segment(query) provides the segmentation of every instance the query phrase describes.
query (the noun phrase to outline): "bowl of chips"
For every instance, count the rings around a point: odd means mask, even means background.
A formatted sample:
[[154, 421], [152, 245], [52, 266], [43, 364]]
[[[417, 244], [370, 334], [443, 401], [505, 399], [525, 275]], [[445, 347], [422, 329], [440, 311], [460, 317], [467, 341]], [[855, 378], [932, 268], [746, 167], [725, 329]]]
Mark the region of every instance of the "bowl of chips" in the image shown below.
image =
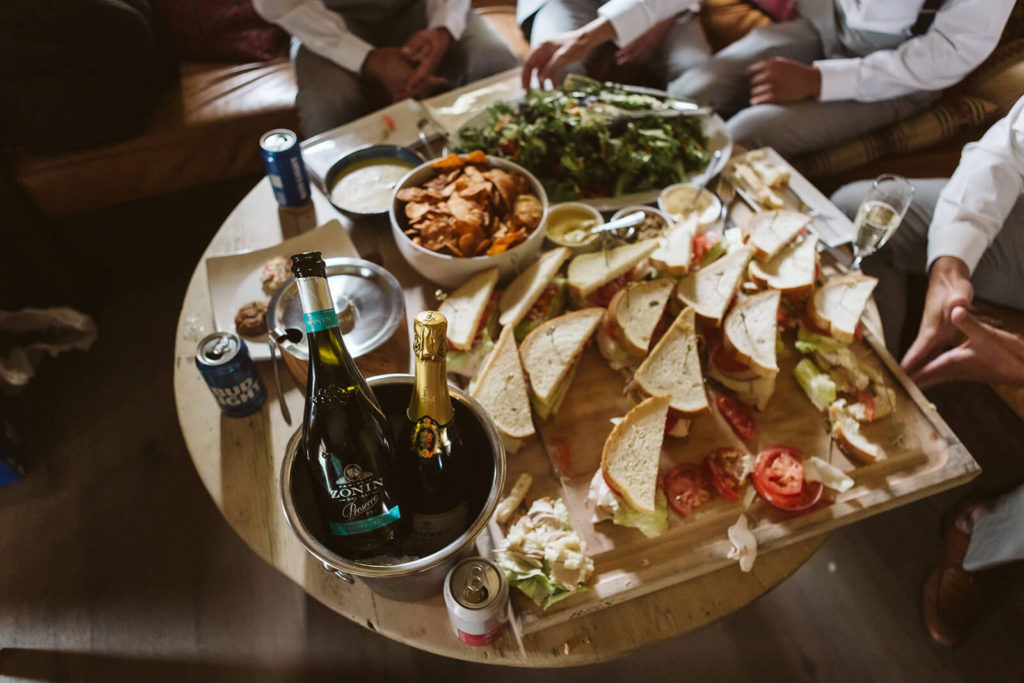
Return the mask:
[[502, 280], [511, 278], [534, 260], [544, 239], [543, 223], [548, 207], [547, 195], [537, 178], [514, 162], [477, 152], [464, 155], [452, 155], [424, 163], [408, 173], [395, 188], [389, 212], [392, 231], [400, 252], [409, 264], [423, 276], [443, 287], [454, 288], [478, 272], [497, 266]]

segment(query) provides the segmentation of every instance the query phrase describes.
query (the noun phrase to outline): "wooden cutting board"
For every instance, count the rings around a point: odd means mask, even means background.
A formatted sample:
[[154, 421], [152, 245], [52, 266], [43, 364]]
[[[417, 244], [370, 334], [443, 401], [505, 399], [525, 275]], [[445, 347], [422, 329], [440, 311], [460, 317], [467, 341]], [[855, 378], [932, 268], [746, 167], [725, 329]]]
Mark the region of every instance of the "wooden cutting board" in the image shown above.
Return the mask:
[[[897, 393], [895, 414], [863, 427], [865, 436], [885, 449], [888, 457], [872, 465], [861, 465], [847, 458], [831, 440], [825, 415], [814, 408], [796, 382], [791, 371], [802, 356], [793, 347], [793, 333], [788, 333], [774, 396], [764, 412], [756, 414], [757, 432], [750, 445], [739, 441], [717, 410], [693, 422], [690, 435], [682, 439], [666, 438], [661, 455], [661, 473], [682, 462], [699, 462], [711, 449], [728, 444], [754, 454], [767, 447], [784, 443], [826, 460], [853, 476], [856, 485], [831, 503], [803, 513], [787, 513], [771, 507], [759, 499], [744, 511], [742, 504], [717, 497], [683, 519], [669, 509], [669, 529], [657, 538], [647, 539], [636, 529], [593, 521], [594, 510], [586, 499], [592, 476], [599, 467], [603, 444], [611, 429], [610, 419], [623, 416], [631, 405], [623, 393], [624, 377], [610, 369], [593, 344], [583, 353], [578, 373], [557, 415], [539, 427], [538, 435], [508, 459], [508, 481], [513, 483], [520, 472], [530, 472], [535, 479], [526, 503], [542, 496], [561, 497], [566, 503], [574, 528], [580, 533], [595, 561], [595, 571], [585, 591], [544, 610], [513, 589], [514, 623], [519, 633], [529, 633], [714, 570], [734, 561], [726, 557], [731, 547], [726, 530], [745, 512], [762, 552], [820, 534], [967, 481], [980, 471], [967, 450], [871, 333], [851, 347], [863, 362], [881, 370]], [[568, 445], [569, 460], [564, 469], [558, 459], [558, 440]], [[490, 528], [493, 542], [501, 540], [504, 529], [493, 522]], [[718, 391], [710, 382], [707, 390]]]

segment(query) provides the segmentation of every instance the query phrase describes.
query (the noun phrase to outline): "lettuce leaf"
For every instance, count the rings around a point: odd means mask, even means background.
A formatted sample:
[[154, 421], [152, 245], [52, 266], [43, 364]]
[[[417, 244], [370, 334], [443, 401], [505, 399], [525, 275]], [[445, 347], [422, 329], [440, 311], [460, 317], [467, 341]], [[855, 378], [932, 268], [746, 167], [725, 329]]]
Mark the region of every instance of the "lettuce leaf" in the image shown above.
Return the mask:
[[820, 412], [825, 410], [837, 399], [837, 388], [833, 379], [827, 374], [821, 371], [817, 367], [810, 359], [804, 358], [794, 367], [794, 374], [797, 381], [809, 399]]
[[638, 528], [647, 538], [654, 538], [666, 530], [668, 525], [667, 510], [667, 498], [661, 489], [656, 489], [656, 503], [655, 512], [651, 513], [642, 512], [633, 508], [626, 501], [611, 490], [598, 470], [592, 482], [596, 505], [610, 512], [612, 520], [615, 524]]
[[470, 349], [465, 351], [450, 350], [446, 355], [446, 367], [448, 372], [468, 376], [475, 376], [485, 357], [491, 353], [495, 345], [489, 331], [485, 325], [481, 336], [481, 340]]
[[799, 325], [797, 335], [795, 346], [801, 353], [808, 354], [816, 351], [828, 353], [836, 351], [846, 346], [842, 342], [834, 338], [817, 334], [806, 330], [803, 325]]
[[572, 589], [567, 589], [551, 579], [546, 572], [544, 567], [535, 566], [520, 560], [509, 553], [498, 553], [496, 562], [509, 580], [510, 585], [518, 589], [528, 596], [536, 604], [544, 609], [574, 594], [588, 589], [582, 586]]

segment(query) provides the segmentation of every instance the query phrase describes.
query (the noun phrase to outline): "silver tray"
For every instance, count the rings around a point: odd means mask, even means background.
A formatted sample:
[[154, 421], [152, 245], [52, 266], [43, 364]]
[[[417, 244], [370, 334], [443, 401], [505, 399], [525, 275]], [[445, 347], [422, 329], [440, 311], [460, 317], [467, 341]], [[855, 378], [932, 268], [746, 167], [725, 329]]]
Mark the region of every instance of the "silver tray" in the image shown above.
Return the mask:
[[[351, 258], [325, 258], [329, 287], [339, 319], [346, 348], [352, 357], [356, 358], [374, 350], [390, 338], [405, 318], [405, 308], [403, 292], [396, 278], [384, 268], [366, 260]], [[294, 328], [304, 332], [303, 312], [294, 278], [289, 278], [273, 296], [268, 307], [267, 322], [270, 333], [279, 336], [286, 328]], [[304, 335], [298, 343], [283, 338], [280, 343], [281, 349], [302, 360], [308, 360], [308, 349]]]

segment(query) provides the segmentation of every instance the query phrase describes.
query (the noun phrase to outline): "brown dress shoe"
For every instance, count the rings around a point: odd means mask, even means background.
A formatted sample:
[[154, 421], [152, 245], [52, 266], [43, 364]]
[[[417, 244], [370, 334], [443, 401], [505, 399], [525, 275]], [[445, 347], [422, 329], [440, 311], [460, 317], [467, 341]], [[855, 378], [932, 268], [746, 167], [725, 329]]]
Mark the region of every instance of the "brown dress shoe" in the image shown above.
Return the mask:
[[976, 501], [964, 501], [958, 507], [959, 514], [951, 514], [945, 526], [943, 551], [940, 560], [927, 577], [923, 593], [923, 617], [930, 636], [938, 644], [945, 647], [954, 647], [962, 641], [981, 609], [981, 592], [974, 575], [964, 570], [962, 565], [971, 538], [969, 512], [976, 505]]

